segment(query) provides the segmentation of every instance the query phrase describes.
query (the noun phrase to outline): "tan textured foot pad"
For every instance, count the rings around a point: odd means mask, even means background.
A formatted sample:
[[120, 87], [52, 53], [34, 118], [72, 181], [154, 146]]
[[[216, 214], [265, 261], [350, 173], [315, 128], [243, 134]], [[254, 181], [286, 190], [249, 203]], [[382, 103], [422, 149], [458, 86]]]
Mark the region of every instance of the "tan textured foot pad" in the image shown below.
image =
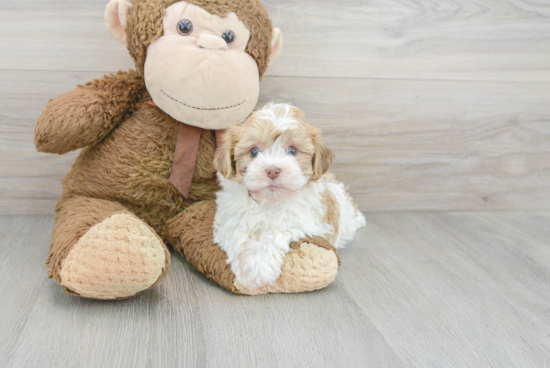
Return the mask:
[[61, 285], [80, 296], [97, 299], [114, 299], [130, 297], [154, 285], [163, 273], [166, 263], [165, 246], [153, 231], [135, 216], [127, 214], [117, 214], [92, 227], [77, 243], [68, 255], [64, 262], [60, 273]]
[[339, 259], [335, 251], [307, 242], [303, 242], [298, 247], [294, 247], [286, 256], [282, 269], [282, 273], [274, 285], [269, 285], [254, 291], [249, 291], [245, 287], [234, 281], [234, 285], [240, 293], [250, 295], [257, 295], [269, 293], [296, 293], [312, 291], [321, 289], [327, 286], [335, 279], [338, 272], [339, 263]]

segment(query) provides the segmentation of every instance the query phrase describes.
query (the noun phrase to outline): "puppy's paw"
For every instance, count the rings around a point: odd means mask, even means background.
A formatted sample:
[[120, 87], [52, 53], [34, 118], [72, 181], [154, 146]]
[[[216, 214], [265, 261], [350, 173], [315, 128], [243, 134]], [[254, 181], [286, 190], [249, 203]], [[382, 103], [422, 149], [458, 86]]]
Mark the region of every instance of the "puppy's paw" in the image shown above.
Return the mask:
[[248, 295], [259, 295], [269, 293], [298, 293], [311, 291], [321, 289], [327, 287], [337, 276], [339, 264], [339, 258], [335, 249], [326, 239], [319, 237], [313, 237], [297, 242], [291, 244], [291, 250], [285, 257], [281, 275], [277, 279], [274, 285], [267, 285], [259, 289], [251, 290], [242, 285], [235, 279], [234, 285], [240, 293]]
[[243, 252], [239, 257], [239, 264], [238, 271], [235, 275], [238, 282], [249, 290], [255, 290], [266, 285], [274, 285], [276, 280], [281, 274], [281, 270], [284, 260], [285, 253], [276, 251], [273, 247], [267, 244], [251, 240], [247, 244]]

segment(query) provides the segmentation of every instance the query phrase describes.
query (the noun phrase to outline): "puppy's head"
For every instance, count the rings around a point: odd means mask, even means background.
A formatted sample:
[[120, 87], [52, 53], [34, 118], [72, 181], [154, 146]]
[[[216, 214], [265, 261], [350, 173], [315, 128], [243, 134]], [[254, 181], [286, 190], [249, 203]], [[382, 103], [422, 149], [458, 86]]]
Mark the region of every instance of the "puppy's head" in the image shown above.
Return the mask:
[[319, 130], [313, 127], [306, 122], [304, 113], [299, 109], [288, 104], [267, 104], [263, 109], [253, 113], [242, 125], [231, 127], [224, 137], [222, 143], [215, 156], [214, 165], [218, 172], [226, 178], [240, 183], [246, 187], [254, 199], [270, 199], [274, 200], [287, 199], [299, 192], [310, 180], [318, 180], [329, 168], [333, 159], [333, 155], [322, 139]]

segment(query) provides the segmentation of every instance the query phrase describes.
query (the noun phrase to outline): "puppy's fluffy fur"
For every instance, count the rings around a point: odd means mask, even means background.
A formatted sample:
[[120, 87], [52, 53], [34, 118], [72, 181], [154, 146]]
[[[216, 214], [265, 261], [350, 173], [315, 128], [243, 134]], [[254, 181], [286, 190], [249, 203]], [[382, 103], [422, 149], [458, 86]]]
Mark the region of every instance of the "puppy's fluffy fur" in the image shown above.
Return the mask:
[[288, 104], [270, 104], [252, 114], [243, 125], [231, 127], [225, 135], [216, 155], [214, 164], [217, 170], [222, 190], [217, 193], [217, 211], [214, 223], [214, 241], [226, 252], [231, 269], [239, 283], [251, 290], [274, 283], [281, 273], [281, 268], [290, 242], [297, 241], [307, 236], [324, 235], [337, 249], [353, 238], [355, 231], [366, 224], [364, 217], [356, 208], [342, 183], [336, 182], [333, 176], [327, 172], [334, 156], [322, 139], [319, 131], [308, 124], [302, 111]]

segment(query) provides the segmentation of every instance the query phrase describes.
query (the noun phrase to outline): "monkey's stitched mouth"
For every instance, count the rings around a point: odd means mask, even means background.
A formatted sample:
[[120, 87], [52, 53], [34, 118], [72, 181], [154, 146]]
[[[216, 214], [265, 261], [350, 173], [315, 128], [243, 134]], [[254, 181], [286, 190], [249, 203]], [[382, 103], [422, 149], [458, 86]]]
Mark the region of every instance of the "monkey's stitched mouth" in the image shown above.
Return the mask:
[[237, 104], [231, 106], [214, 108], [205, 108], [192, 106], [182, 102], [172, 97], [166, 93], [162, 90], [160, 91], [166, 96], [172, 100], [181, 104], [187, 107], [188, 107], [199, 110], [205, 110], [209, 111], [216, 110], [220, 110], [227, 109], [239, 106], [246, 102], [246, 99], [241, 102]]

